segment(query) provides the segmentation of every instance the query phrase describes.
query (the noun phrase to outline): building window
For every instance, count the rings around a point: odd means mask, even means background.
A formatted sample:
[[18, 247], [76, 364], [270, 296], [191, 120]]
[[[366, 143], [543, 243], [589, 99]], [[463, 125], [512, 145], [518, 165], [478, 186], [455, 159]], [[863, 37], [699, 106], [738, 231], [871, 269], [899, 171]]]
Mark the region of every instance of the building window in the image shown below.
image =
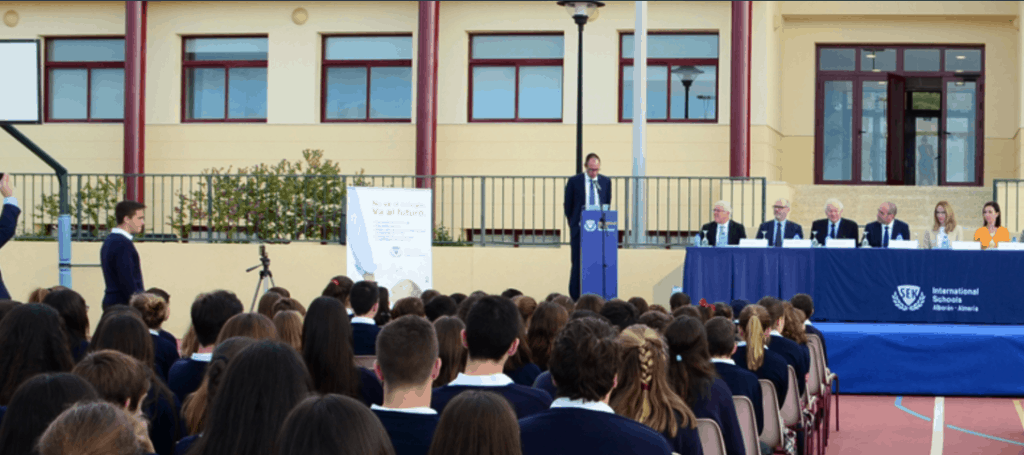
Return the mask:
[[[672, 32], [668, 33], [652, 33], [647, 36], [647, 121], [652, 122], [717, 123], [719, 36], [713, 33]], [[632, 33], [623, 33], [620, 37], [620, 97], [619, 122], [628, 122], [632, 120], [633, 110], [633, 68], [634, 38]]]
[[267, 117], [267, 79], [268, 37], [186, 37], [183, 42], [183, 101], [182, 122], [265, 122]]
[[824, 44], [817, 47], [817, 74], [815, 104], [815, 182], [821, 184], [875, 184], [933, 186], [979, 186], [983, 183], [984, 109], [984, 48], [976, 46], [928, 45], [871, 46], [850, 44]]
[[469, 120], [475, 122], [562, 122], [562, 104], [564, 37], [560, 34], [474, 35], [470, 37], [469, 100]]
[[46, 122], [119, 122], [123, 120], [124, 106], [124, 66], [125, 50], [123, 38], [97, 38], [93, 39], [47, 39], [45, 71]]
[[411, 121], [412, 103], [412, 35], [391, 35], [387, 36], [324, 36], [323, 46], [321, 122], [407, 122]]

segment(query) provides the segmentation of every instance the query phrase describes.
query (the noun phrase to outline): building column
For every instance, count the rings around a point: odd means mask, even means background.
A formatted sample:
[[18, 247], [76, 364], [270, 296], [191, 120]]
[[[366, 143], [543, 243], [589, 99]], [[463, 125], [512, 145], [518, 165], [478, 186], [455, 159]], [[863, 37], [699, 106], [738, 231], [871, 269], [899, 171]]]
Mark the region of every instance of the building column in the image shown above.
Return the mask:
[[730, 3], [732, 8], [731, 41], [731, 80], [730, 151], [730, 177], [748, 177], [750, 169], [750, 104], [751, 96], [750, 89], [751, 71], [752, 1], [735, 1]]
[[[146, 1], [125, 1], [125, 88], [124, 117], [124, 144], [123, 173], [128, 174], [143, 174], [145, 170], [145, 139], [144, 132], [145, 124], [144, 103], [145, 89], [146, 10]], [[144, 202], [144, 186], [142, 177], [126, 178], [126, 199], [140, 202]]]
[[[439, 1], [418, 1], [419, 11], [417, 62], [416, 127], [416, 175], [436, 175], [436, 140], [438, 47]], [[417, 182], [419, 188], [431, 188], [433, 181], [425, 179]]]

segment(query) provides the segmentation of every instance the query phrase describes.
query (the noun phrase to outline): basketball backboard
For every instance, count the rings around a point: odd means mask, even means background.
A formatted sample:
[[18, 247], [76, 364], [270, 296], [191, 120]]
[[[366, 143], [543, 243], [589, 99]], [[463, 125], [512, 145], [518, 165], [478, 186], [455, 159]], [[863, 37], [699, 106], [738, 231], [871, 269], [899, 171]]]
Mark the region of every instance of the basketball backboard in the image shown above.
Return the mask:
[[41, 97], [41, 83], [40, 44], [39, 40], [0, 40], [0, 61], [4, 69], [0, 72], [0, 123], [41, 123], [42, 116]]

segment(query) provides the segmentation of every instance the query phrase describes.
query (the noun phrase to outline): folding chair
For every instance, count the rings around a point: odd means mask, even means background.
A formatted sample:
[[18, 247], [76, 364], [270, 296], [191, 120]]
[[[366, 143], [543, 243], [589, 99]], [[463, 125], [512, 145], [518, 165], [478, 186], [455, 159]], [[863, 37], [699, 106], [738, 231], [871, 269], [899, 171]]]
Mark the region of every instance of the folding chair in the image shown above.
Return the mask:
[[770, 380], [764, 379], [759, 379], [759, 383], [762, 391], [763, 411], [763, 418], [764, 422], [762, 431], [760, 435], [759, 440], [765, 443], [774, 450], [781, 447], [783, 443], [783, 437], [782, 432], [783, 424], [779, 410], [779, 405], [774, 385]]
[[806, 425], [803, 416], [803, 412], [806, 408], [806, 404], [799, 391], [795, 369], [792, 365], [787, 365], [788, 373], [788, 391], [780, 409], [780, 413], [785, 427], [792, 429], [795, 431], [804, 430], [804, 441], [805, 453], [810, 453], [808, 433], [813, 430]]
[[705, 418], [697, 418], [697, 428], [704, 455], [726, 455], [726, 450], [724, 440], [721, 430], [718, 425], [714, 420]]
[[822, 453], [827, 445], [827, 436], [823, 431], [823, 425], [828, 426], [828, 417], [827, 410], [828, 404], [825, 398], [824, 371], [823, 359], [820, 344], [808, 342], [808, 347], [810, 351], [810, 356], [811, 362], [809, 374], [807, 381], [807, 393], [813, 406], [811, 410], [814, 416], [814, 423], [816, 435], [818, 439], [816, 443]]
[[369, 370], [373, 371], [374, 367], [374, 363], [377, 357], [373, 355], [360, 355], [355, 357], [355, 362], [356, 366], [365, 368]]
[[[830, 432], [830, 425], [827, 423], [832, 412], [831, 396], [835, 395], [835, 413], [836, 431], [839, 431], [839, 398], [840, 390], [839, 377], [828, 368], [826, 364], [823, 345], [823, 341], [816, 335], [812, 334], [808, 334], [809, 344], [813, 343], [817, 344], [821, 353], [822, 380], [825, 386], [824, 394], [825, 416], [826, 424], [824, 425], [826, 442]], [[833, 393], [833, 381], [835, 384], [835, 389]]]
[[741, 430], [746, 455], [759, 455], [760, 451], [754, 407], [751, 401], [748, 397], [741, 395], [734, 395], [733, 400]]

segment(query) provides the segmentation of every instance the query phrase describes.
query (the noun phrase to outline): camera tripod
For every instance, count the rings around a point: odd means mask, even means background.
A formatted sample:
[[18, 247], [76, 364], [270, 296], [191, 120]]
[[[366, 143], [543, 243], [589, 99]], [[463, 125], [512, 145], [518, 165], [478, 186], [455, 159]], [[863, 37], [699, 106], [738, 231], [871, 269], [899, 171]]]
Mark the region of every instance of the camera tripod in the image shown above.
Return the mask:
[[250, 313], [254, 311], [256, 303], [260, 296], [260, 288], [262, 287], [264, 294], [269, 291], [270, 287], [275, 286], [272, 273], [270, 270], [270, 260], [266, 252], [265, 244], [259, 246], [260, 263], [245, 270], [247, 274], [258, 268], [262, 268], [259, 272], [259, 279], [256, 286], [250, 309]]

